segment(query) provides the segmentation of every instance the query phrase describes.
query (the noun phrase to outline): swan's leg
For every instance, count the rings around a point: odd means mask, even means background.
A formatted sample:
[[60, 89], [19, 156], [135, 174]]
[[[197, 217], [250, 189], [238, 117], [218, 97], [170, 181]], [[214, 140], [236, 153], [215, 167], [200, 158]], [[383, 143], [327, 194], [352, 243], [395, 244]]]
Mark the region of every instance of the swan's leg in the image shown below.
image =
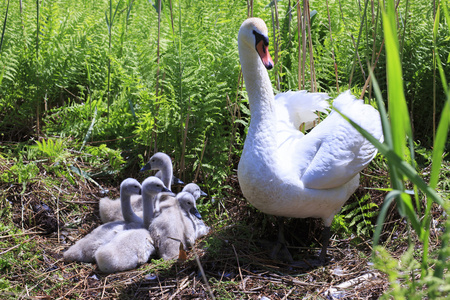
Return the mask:
[[329, 226], [327, 227], [325, 227], [322, 233], [323, 239], [322, 244], [323, 244], [319, 258], [321, 262], [325, 262], [326, 260], [327, 249], [328, 247], [331, 234], [331, 231]]
[[284, 223], [282, 218], [280, 217], [275, 217], [277, 221], [279, 230], [278, 233], [278, 239], [271, 253], [271, 258], [276, 258], [279, 254], [283, 260], [285, 260], [290, 263], [294, 261], [288, 249], [287, 250], [286, 242], [284, 234]]

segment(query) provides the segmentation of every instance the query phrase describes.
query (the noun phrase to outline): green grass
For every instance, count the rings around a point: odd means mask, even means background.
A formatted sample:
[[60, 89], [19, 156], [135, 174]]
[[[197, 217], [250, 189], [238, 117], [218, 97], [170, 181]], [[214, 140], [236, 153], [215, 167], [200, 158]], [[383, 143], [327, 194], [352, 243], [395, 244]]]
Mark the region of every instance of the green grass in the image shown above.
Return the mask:
[[[164, 151], [174, 159], [176, 174], [186, 181], [196, 180], [216, 202], [207, 202], [199, 207], [209, 223], [216, 224], [218, 230], [228, 225], [230, 214], [221, 198], [235, 196], [231, 191], [239, 188], [228, 181], [236, 169], [250, 117], [245, 89], [242, 84], [236, 39], [239, 26], [247, 16], [247, 3], [242, 1], [163, 1], [161, 13], [148, 1], [80, 1], [57, 0], [23, 5], [18, 1], [0, 3], [0, 11], [4, 13], [0, 52], [0, 141], [8, 144], [0, 144], [1, 184], [14, 186], [16, 196], [32, 191], [40, 184], [51, 190], [62, 183], [69, 188], [87, 182], [97, 185], [115, 185], [130, 174], [134, 174], [155, 151]], [[385, 9], [378, 1], [309, 1], [312, 19], [310, 36], [306, 27], [298, 33], [299, 8], [304, 11], [304, 2], [298, 8], [293, 1], [278, 1], [276, 11], [273, 3], [259, 2], [253, 4], [253, 15], [263, 18], [269, 26], [271, 55], [277, 55], [276, 71], [270, 73], [273, 84], [282, 90], [313, 89], [335, 95], [348, 88], [382, 111], [386, 143], [378, 144], [380, 153], [370, 167], [383, 172], [372, 172], [364, 182], [367, 188], [391, 189], [383, 204], [372, 199], [367, 191], [348, 203], [335, 219], [334, 228], [341, 238], [354, 234], [369, 239], [374, 229], [376, 245], [389, 209], [395, 203], [399, 215], [407, 219], [410, 235], [404, 239], [420, 241], [420, 249], [408, 251], [400, 258], [390, 254], [389, 244], [384, 244], [374, 257], [377, 267], [390, 275], [391, 288], [386, 297], [414, 297], [413, 291], [419, 286], [425, 287], [420, 296], [437, 297], [446, 292], [436, 288], [447, 283], [446, 245], [448, 237], [443, 234], [440, 249], [429, 246], [432, 209], [448, 210], [450, 165], [445, 154], [449, 152], [450, 97], [446, 77], [450, 72], [448, 39], [450, 35], [448, 1], [400, 1], [394, 11], [394, 1], [386, 1]], [[213, 255], [221, 256], [222, 240], [211, 238], [206, 241]], [[39, 256], [37, 252], [34, 259], [14, 260], [12, 266], [31, 268]], [[17, 287], [8, 279], [0, 278], [0, 288], [17, 294]], [[0, 212], [10, 217], [13, 211], [3, 193]], [[86, 205], [67, 205], [76, 214], [81, 214], [90, 208]], [[262, 224], [261, 232], [270, 232], [270, 221], [265, 219], [256, 224]], [[219, 294], [231, 298], [236, 297], [218, 283]], [[62, 194], [61, 201], [66, 204], [77, 196]], [[7, 223], [5, 231], [19, 232], [13, 223]], [[4, 249], [12, 246], [12, 240], [6, 239]], [[418, 281], [410, 281], [414, 274], [421, 277]], [[85, 220], [81, 218], [72, 225], [78, 226]], [[308, 43], [303, 48], [302, 33]], [[69, 222], [69, 212], [61, 218]], [[243, 236], [252, 237], [244, 230], [240, 229]], [[28, 242], [16, 249], [30, 246]], [[22, 237], [16, 243], [27, 241]]]

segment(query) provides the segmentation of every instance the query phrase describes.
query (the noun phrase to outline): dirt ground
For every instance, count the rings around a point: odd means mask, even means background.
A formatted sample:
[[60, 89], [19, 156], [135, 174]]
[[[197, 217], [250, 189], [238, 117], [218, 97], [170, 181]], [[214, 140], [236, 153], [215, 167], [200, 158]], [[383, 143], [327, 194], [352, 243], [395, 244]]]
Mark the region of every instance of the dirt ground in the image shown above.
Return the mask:
[[[231, 186], [223, 198], [214, 200], [216, 205], [215, 216], [205, 218], [207, 223], [212, 229], [208, 235], [197, 242], [194, 248], [189, 251], [187, 260], [170, 262], [155, 259], [134, 270], [109, 275], [101, 273], [95, 264], [83, 263], [65, 263], [62, 258], [64, 250], [100, 224], [98, 209], [98, 199], [104, 195], [99, 188], [90, 182], [80, 181], [76, 186], [62, 180], [50, 188], [39, 180], [27, 185], [23, 193], [23, 185], [5, 185], [1, 187], [12, 208], [12, 219], [18, 228], [22, 228], [27, 236], [19, 243], [35, 243], [31, 251], [36, 253], [26, 267], [18, 262], [3, 275], [20, 293], [4, 292], [1, 298], [32, 299], [259, 299], [376, 299], [388, 289], [387, 276], [376, 270], [370, 260], [371, 250], [371, 240], [358, 237], [339, 238], [333, 233], [326, 265], [318, 267], [308, 266], [309, 258], [317, 256], [320, 250], [321, 221], [312, 219], [298, 220], [286, 220], [285, 228], [290, 251], [296, 260], [303, 262], [302, 268], [270, 258], [268, 244], [275, 239], [277, 230], [274, 219], [255, 210], [243, 198], [239, 190], [236, 176], [231, 176], [226, 183]], [[2, 253], [16, 250], [13, 239], [17, 237], [2, 231], [1, 239], [11, 241], [10, 247], [0, 249]], [[402, 223], [392, 210], [387, 223], [401, 232]], [[371, 199], [381, 205], [384, 196], [382, 192], [371, 190]], [[118, 196], [118, 187], [107, 186], [110, 196]], [[398, 245], [394, 251], [403, 252], [406, 246]], [[368, 193], [361, 187], [356, 194]]]

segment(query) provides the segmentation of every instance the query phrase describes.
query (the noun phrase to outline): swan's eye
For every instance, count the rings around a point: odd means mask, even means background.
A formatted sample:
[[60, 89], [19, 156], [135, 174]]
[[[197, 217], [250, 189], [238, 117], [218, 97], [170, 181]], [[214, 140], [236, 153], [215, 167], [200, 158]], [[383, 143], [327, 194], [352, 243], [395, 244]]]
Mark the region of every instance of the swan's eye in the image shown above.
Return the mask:
[[253, 35], [254, 33], [256, 41], [255, 43], [255, 47], [260, 41], [264, 41], [263, 42], [265, 46], [269, 46], [269, 41], [268, 37], [264, 35], [259, 33], [255, 30], [253, 30]]

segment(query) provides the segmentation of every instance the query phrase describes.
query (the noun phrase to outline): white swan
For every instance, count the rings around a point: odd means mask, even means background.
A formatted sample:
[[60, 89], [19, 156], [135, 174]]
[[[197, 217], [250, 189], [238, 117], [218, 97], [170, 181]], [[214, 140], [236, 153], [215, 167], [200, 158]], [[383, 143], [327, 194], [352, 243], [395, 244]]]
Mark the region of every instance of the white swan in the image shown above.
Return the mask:
[[[238, 179], [245, 198], [257, 208], [263, 212], [271, 215], [300, 218], [313, 217], [323, 219], [325, 228], [323, 236], [323, 245], [319, 260], [324, 261], [329, 240], [330, 226], [334, 216], [359, 185], [359, 172], [366, 167], [378, 151], [337, 113], [332, 111], [328, 117], [307, 134], [301, 132], [298, 127], [303, 123], [310, 127], [315, 118], [313, 112], [317, 110], [322, 111], [327, 107], [326, 94], [299, 92], [290, 92], [274, 96], [267, 70], [274, 66], [268, 50], [268, 30], [263, 20], [256, 18], [250, 18], [243, 22], [239, 30], [238, 39], [239, 54], [251, 111], [251, 120], [238, 168]], [[344, 92], [334, 102], [334, 106], [381, 141], [383, 140], [381, 124], [378, 111], [352, 96], [349, 92]]]
[[[140, 171], [151, 170], [159, 170], [154, 176], [162, 180], [165, 186], [170, 190], [173, 182], [182, 183], [181, 181], [172, 175], [173, 173], [172, 161], [168, 155], [159, 151], [151, 157], [149, 161]], [[123, 217], [121, 207], [121, 202], [107, 197], [102, 197], [99, 202], [99, 209], [100, 217], [103, 223], [123, 220]], [[132, 209], [136, 212], [141, 212], [140, 215], [142, 216], [143, 205], [142, 204], [142, 196], [132, 196], [130, 200]]]
[[100, 270], [105, 273], [111, 273], [133, 269], [147, 262], [150, 256], [156, 252], [150, 233], [147, 229], [153, 218], [153, 202], [157, 194], [163, 192], [170, 192], [158, 178], [152, 176], [144, 180], [142, 184], [142, 194], [144, 206], [144, 217], [143, 228], [123, 231], [117, 234], [110, 242], [103, 245], [95, 252], [95, 259]]
[[133, 211], [130, 204], [130, 197], [134, 194], [140, 194], [141, 190], [141, 185], [137, 180], [130, 178], [123, 180], [120, 186], [120, 203], [122, 204], [123, 216], [125, 217], [125, 221], [120, 221], [107, 223], [100, 226], [95, 229], [90, 233], [70, 247], [64, 254], [64, 261], [94, 262], [94, 253], [100, 246], [112, 240], [117, 233], [124, 230], [134, 228], [138, 228], [142, 227], [142, 219], [137, 216]]
[[179, 253], [180, 243], [183, 245], [184, 249], [190, 248], [195, 242], [195, 237], [196, 233], [194, 223], [192, 219], [192, 215], [199, 215], [199, 214], [195, 207], [195, 200], [191, 193], [181, 192], [176, 196], [178, 197], [164, 196], [160, 198], [160, 214], [152, 222], [149, 227], [150, 232], [159, 256], [166, 260], [174, 259], [178, 257]]

